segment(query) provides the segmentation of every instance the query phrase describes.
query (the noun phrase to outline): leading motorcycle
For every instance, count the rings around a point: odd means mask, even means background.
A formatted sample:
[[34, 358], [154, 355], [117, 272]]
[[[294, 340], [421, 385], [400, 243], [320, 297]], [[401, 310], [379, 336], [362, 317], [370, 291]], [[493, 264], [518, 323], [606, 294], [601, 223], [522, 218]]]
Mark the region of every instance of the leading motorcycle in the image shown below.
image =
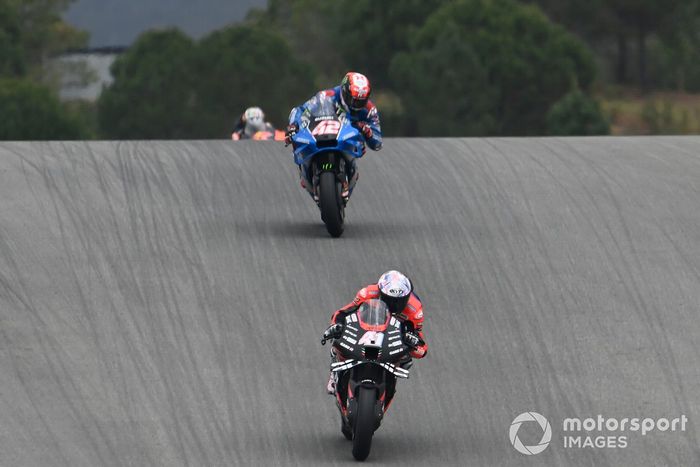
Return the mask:
[[317, 95], [301, 116], [301, 124], [299, 130], [293, 137], [295, 163], [300, 166], [304, 180], [310, 185], [310, 191], [320, 208], [322, 218], [330, 235], [334, 237], [340, 237], [344, 231], [345, 207], [350, 194], [343, 190], [348, 181], [346, 166], [352, 159], [361, 157], [364, 153], [364, 140], [360, 132], [353, 126], [345, 114], [329, 96]]
[[[411, 349], [403, 342], [404, 323], [392, 315], [382, 300], [370, 300], [361, 305], [356, 312], [348, 315], [342, 325], [342, 334], [332, 342], [338, 360], [331, 363], [331, 371], [338, 373], [336, 388], [336, 403], [339, 409], [341, 418], [341, 431], [346, 438], [353, 441], [352, 453], [355, 459], [362, 461], [369, 456], [373, 434], [378, 429], [395, 392], [396, 378], [405, 379], [409, 377], [409, 370], [401, 366], [409, 360], [408, 355]], [[321, 342], [325, 344], [325, 336]]]

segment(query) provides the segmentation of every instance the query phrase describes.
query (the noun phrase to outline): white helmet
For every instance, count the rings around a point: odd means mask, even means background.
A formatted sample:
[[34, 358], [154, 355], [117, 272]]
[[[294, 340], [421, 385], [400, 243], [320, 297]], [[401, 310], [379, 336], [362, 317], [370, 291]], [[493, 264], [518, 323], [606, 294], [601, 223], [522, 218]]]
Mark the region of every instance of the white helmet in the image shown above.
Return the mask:
[[243, 120], [246, 126], [245, 129], [246, 133], [253, 134], [259, 131], [265, 131], [265, 117], [263, 112], [261, 108], [257, 107], [249, 107], [244, 113]]
[[390, 270], [381, 275], [377, 283], [380, 293], [380, 299], [386, 303], [391, 313], [395, 314], [400, 313], [406, 308], [413, 288], [412, 284], [408, 277], [396, 270]]

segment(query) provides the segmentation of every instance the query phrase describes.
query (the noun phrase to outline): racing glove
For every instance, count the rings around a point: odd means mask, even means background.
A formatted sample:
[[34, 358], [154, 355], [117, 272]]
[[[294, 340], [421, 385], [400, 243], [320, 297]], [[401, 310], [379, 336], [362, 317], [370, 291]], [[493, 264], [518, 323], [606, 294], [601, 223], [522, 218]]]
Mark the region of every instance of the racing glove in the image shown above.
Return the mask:
[[331, 339], [335, 339], [339, 338], [342, 334], [343, 328], [343, 324], [333, 324], [324, 331], [322, 340], [321, 341], [324, 345], [326, 341]]
[[416, 348], [417, 347], [422, 343], [422, 339], [413, 333], [411, 332], [405, 332], [404, 334], [403, 341], [405, 344], [412, 348]]
[[356, 125], [358, 130], [359, 130], [364, 137], [365, 139], [369, 139], [373, 137], [373, 132], [371, 127], [368, 123], [364, 122], [358, 122]]
[[292, 123], [287, 126], [285, 133], [285, 146], [292, 144], [292, 139], [299, 129], [298, 124], [296, 123]]

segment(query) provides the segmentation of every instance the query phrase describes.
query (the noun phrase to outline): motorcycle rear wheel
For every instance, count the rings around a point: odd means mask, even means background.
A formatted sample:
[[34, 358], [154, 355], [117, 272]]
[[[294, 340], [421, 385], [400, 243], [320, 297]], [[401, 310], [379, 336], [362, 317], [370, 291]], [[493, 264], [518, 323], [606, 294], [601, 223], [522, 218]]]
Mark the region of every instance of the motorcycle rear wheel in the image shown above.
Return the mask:
[[337, 179], [335, 174], [331, 172], [324, 172], [320, 174], [319, 185], [319, 202], [321, 210], [321, 215], [323, 220], [330, 235], [336, 238], [342, 235], [344, 228], [344, 208], [340, 193], [341, 185]]

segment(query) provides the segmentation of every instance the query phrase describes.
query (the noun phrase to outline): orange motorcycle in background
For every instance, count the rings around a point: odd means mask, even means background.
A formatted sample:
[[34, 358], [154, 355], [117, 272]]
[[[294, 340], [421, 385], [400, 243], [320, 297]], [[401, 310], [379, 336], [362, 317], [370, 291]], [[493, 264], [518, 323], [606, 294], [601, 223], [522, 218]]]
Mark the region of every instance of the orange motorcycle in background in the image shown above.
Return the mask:
[[264, 140], [285, 141], [285, 135], [284, 131], [278, 130], [274, 130], [274, 132], [268, 131], [262, 131], [256, 132], [253, 136], [252, 140]]
[[239, 133], [233, 132], [230, 138], [235, 141], [246, 139], [249, 139], [261, 141], [269, 140], [280, 141], [284, 141], [285, 137], [284, 131], [279, 130], [275, 130], [271, 131], [259, 131], [253, 134], [252, 138], [242, 137]]

